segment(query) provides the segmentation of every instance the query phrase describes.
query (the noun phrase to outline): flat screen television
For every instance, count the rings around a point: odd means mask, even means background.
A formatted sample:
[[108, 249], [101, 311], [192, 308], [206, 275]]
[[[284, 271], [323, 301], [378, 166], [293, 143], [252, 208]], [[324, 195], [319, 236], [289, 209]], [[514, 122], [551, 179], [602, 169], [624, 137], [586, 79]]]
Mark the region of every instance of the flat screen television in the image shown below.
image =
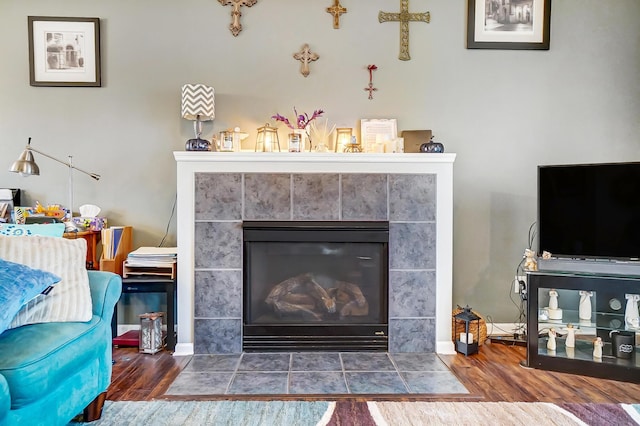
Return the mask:
[[549, 251], [553, 257], [577, 259], [634, 260], [640, 259], [640, 162], [622, 163], [557, 165], [538, 166], [538, 252]]

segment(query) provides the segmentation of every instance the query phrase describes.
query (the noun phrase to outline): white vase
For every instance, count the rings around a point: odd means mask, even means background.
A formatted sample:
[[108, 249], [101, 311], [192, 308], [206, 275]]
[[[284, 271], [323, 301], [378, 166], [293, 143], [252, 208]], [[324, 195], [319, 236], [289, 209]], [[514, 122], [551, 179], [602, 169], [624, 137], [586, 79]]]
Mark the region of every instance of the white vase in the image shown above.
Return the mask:
[[591, 297], [593, 293], [589, 291], [580, 291], [579, 312], [579, 320], [591, 320], [592, 310], [591, 301]]

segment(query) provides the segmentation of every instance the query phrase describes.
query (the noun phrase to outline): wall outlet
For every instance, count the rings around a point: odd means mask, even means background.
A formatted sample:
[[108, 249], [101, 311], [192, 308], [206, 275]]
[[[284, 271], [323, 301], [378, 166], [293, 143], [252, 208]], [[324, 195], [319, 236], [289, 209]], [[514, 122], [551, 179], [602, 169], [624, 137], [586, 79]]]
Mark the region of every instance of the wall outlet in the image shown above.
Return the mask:
[[[516, 275], [514, 281], [514, 293], [520, 294], [526, 291], [526, 276], [522, 275], [518, 276], [519, 275]], [[525, 283], [523, 288], [521, 288], [521, 286], [521, 282]]]

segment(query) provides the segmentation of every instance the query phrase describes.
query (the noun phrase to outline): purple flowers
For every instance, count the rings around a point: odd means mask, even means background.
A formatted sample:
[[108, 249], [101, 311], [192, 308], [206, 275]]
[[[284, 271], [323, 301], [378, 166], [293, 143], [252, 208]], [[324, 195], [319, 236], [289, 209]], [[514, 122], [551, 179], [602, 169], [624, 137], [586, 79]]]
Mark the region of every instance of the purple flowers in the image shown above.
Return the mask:
[[298, 113], [294, 106], [294, 111], [296, 118], [296, 127], [294, 127], [288, 119], [280, 114], [276, 114], [270, 118], [282, 122], [291, 129], [299, 128], [297, 129], [304, 129], [315, 119], [319, 117], [325, 112], [321, 109], [313, 111], [313, 113], [310, 118], [307, 113], [299, 114]]

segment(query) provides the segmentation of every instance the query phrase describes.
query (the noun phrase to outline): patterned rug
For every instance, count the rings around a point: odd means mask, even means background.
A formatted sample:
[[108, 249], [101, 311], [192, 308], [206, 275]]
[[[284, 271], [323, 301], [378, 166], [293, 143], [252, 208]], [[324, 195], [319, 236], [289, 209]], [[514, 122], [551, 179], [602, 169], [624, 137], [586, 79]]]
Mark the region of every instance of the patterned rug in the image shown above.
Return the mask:
[[[640, 425], [640, 404], [573, 404], [486, 402], [387, 402], [329, 401], [176, 401], [120, 402], [106, 401], [101, 420], [88, 424], [97, 426], [102, 425], [170, 426], [177, 425], [224, 425], [271, 426], [282, 425], [311, 426], [366, 426], [459, 425], [463, 424], [486, 425], [575, 425], [610, 426]], [[69, 423], [76, 426], [83, 423]]]

